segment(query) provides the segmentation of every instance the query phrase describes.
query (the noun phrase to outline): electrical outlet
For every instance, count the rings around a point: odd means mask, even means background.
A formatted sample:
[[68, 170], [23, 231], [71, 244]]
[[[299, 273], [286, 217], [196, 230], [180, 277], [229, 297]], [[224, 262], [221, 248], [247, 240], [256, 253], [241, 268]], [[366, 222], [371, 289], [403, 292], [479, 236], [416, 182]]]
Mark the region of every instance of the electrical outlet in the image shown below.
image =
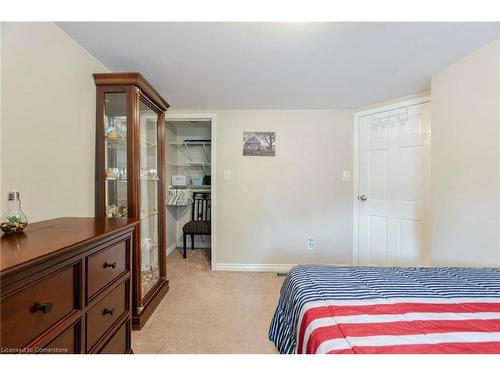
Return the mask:
[[315, 247], [315, 242], [313, 238], [309, 238], [307, 242], [307, 249], [309, 250], [313, 250]]

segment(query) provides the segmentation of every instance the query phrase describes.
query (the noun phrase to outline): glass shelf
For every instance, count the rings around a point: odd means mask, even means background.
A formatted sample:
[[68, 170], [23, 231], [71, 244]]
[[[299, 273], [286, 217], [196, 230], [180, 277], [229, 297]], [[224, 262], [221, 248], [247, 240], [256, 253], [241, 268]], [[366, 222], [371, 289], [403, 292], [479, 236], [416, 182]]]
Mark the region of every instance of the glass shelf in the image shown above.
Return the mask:
[[158, 215], [157, 209], [155, 212], [150, 212], [147, 214], [141, 214], [141, 219], [144, 219], [149, 218], [153, 216]]
[[149, 142], [144, 142], [143, 141], [142, 146], [146, 146], [146, 147], [155, 149], [157, 148], [157, 144]]
[[[121, 137], [123, 136], [117, 137], [113, 137], [105, 136], [105, 140], [107, 141], [107, 146], [122, 146], [126, 147], [127, 145], [127, 137]], [[156, 149], [158, 147], [156, 143], [150, 142], [148, 142], [144, 141], [146, 142], [141, 142], [141, 146], [145, 147], [146, 148]]]
[[[117, 178], [115, 179], [109, 178], [104, 179], [107, 181], [114, 182], [112, 181], [121, 182], [126, 182], [129, 180], [125, 179], [121, 179]], [[153, 179], [155, 178], [150, 178], [148, 179], [139, 179], [142, 181], [153, 181], [158, 182], [159, 180], [159, 178]]]
[[127, 141], [127, 137], [125, 136], [111, 137], [113, 136], [105, 136], [105, 140], [108, 142], [117, 143], [126, 145]]
[[207, 141], [197, 140], [192, 140], [194, 141], [184, 142], [169, 142], [169, 145], [178, 146], [182, 146], [189, 145], [187, 146], [196, 145], [207, 146], [211, 146], [211, 141], [205, 140]]
[[188, 162], [182, 163], [172, 162], [167, 163], [171, 166], [178, 167], [209, 167], [210, 165], [210, 163], [204, 162]]

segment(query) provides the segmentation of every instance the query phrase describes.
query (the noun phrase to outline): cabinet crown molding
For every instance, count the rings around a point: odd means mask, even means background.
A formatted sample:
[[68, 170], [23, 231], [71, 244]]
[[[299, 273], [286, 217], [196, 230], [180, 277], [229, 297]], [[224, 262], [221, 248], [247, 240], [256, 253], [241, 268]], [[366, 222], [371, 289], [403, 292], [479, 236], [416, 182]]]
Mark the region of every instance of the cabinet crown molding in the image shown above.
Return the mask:
[[97, 86], [108, 85], [133, 85], [137, 87], [153, 100], [158, 107], [164, 111], [166, 111], [170, 106], [168, 103], [144, 77], [139, 72], [118, 72], [114, 73], [97, 73], [93, 74], [94, 81]]

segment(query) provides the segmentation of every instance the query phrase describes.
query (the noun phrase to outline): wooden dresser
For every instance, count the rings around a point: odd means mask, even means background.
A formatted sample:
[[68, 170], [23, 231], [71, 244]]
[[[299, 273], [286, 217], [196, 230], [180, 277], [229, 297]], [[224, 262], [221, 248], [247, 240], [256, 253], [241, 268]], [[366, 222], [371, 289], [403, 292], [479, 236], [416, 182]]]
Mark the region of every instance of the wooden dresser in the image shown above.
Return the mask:
[[133, 219], [58, 218], [29, 225], [24, 233], [4, 235], [0, 236], [0, 353], [131, 353], [131, 274], [133, 234], [138, 221]]

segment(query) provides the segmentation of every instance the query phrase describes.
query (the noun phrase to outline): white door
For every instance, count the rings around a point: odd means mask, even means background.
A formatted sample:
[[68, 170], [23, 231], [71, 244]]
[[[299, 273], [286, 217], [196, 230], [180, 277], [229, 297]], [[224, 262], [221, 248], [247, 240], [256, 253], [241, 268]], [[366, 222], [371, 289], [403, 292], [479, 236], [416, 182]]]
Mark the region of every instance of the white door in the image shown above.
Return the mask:
[[359, 119], [358, 234], [358, 262], [362, 265], [421, 265], [427, 263], [429, 243], [428, 222], [430, 198], [429, 194], [430, 186], [430, 102], [403, 107], [382, 112], [366, 114]]

